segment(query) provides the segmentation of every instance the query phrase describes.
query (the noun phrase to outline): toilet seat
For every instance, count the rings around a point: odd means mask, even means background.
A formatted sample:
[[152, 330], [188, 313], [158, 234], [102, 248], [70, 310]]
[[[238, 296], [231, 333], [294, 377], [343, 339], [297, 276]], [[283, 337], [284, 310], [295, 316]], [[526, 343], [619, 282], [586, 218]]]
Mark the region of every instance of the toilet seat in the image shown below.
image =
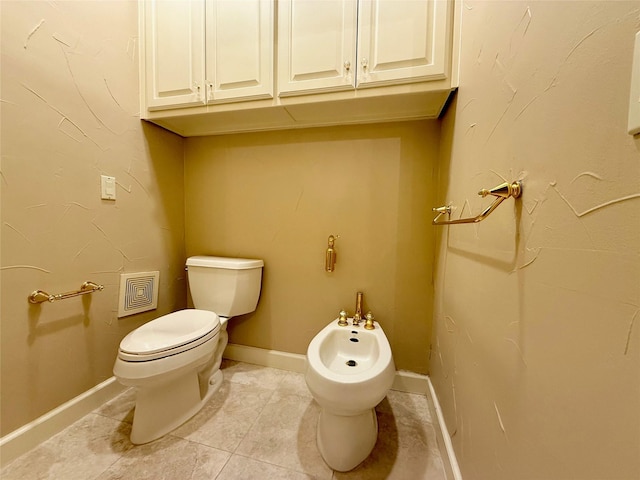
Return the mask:
[[194, 309], [187, 309], [168, 314], [151, 321], [134, 330], [124, 337], [120, 344], [118, 356], [121, 360], [132, 362], [141, 362], [160, 359], [180, 353], [194, 348], [216, 338], [221, 328], [220, 319], [214, 312]]

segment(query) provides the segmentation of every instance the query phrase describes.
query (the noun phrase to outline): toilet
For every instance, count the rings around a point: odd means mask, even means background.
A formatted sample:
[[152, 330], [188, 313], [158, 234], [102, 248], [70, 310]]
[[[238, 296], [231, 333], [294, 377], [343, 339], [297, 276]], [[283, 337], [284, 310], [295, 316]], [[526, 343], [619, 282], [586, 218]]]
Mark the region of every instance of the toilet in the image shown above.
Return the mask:
[[378, 322], [371, 321], [373, 328], [364, 326], [350, 319], [335, 319], [325, 327], [312, 339], [307, 350], [307, 366], [305, 379], [310, 392], [321, 408], [317, 426], [317, 446], [324, 460], [333, 470], [345, 472], [353, 469], [369, 456], [377, 440], [378, 427], [375, 406], [383, 400], [392, 386], [395, 374], [395, 367], [389, 342]]
[[130, 441], [135, 444], [144, 444], [159, 438], [181, 425], [198, 412], [202, 407], [221, 386], [223, 377], [220, 367], [223, 352], [228, 342], [227, 323], [232, 317], [252, 312], [256, 309], [261, 288], [263, 261], [258, 259], [231, 258], [207, 256], [195, 256], [187, 259], [186, 268], [188, 273], [189, 287], [195, 308], [182, 310], [162, 316], [141, 326], [124, 337], [120, 344], [118, 354], [113, 371], [117, 380], [124, 385], [136, 387], [137, 391], [135, 409]]

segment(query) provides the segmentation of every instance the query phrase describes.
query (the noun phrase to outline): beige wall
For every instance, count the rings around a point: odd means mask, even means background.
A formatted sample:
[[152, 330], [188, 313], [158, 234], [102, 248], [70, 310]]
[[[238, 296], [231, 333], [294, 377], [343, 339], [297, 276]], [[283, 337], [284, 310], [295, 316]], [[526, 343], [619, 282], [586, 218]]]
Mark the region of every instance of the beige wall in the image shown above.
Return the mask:
[[[185, 156], [186, 242], [188, 255], [203, 254], [257, 257], [265, 260], [262, 295], [257, 312], [230, 321], [230, 342], [303, 354], [314, 335], [344, 308], [352, 315], [357, 290], [364, 291], [365, 310], [371, 310], [389, 337], [397, 368], [427, 373], [432, 311], [432, 277], [434, 232], [430, 225], [430, 209], [435, 199], [436, 160], [439, 146], [439, 123], [423, 122], [340, 127], [187, 139]], [[337, 264], [334, 273], [324, 272], [325, 251], [329, 234], [340, 235], [336, 242]]]
[[[440, 130], [437, 121], [252, 134], [184, 140], [138, 120], [136, 3], [132, 2], [2, 2], [1, 178], [2, 212], [1, 277], [2, 435], [110, 377], [117, 346], [123, 335], [149, 318], [184, 306], [185, 288], [182, 267], [185, 253], [253, 256], [265, 259], [264, 286], [258, 311], [230, 322], [231, 342], [303, 354], [310, 339], [344, 307], [352, 312], [357, 289], [365, 291], [365, 307], [372, 310], [389, 335], [398, 367], [432, 374], [465, 479], [628, 479], [640, 477], [640, 381], [640, 226], [639, 209], [640, 143], [625, 134], [632, 37], [640, 27], [637, 2], [464, 2], [461, 87], [443, 122], [440, 176], [436, 180]], [[502, 179], [524, 178], [526, 190], [520, 202], [509, 200], [480, 225], [432, 229], [430, 206], [449, 201], [475, 214], [487, 203], [473, 193]], [[118, 273], [161, 269], [159, 311], [122, 320], [116, 320]], [[87, 278], [104, 284], [106, 290], [91, 297], [32, 307], [25, 300], [36, 287], [56, 293], [74, 289]], [[116, 203], [99, 200], [99, 174], [116, 175], [119, 185]], [[338, 234], [336, 272], [323, 272], [327, 235]], [[183, 142], [186, 146], [186, 227], [183, 212]], [[435, 232], [440, 238], [435, 270], [433, 254]], [[432, 362], [427, 359], [434, 311]], [[436, 270], [434, 307], [431, 275]]]
[[640, 141], [626, 135], [627, 111], [633, 37], [640, 28], [639, 2], [503, 2], [470, 1], [464, 3], [460, 90], [443, 123], [440, 199], [461, 206], [468, 200], [464, 213], [477, 212], [488, 202], [474, 196], [477, 190], [508, 180], [524, 178], [524, 195], [520, 201], [507, 200], [492, 216], [477, 226], [455, 226], [439, 229], [434, 324], [434, 349], [430, 369], [465, 480], [564, 479], [635, 479], [640, 478]]
[[[2, 89], [1, 93], [2, 161], [1, 339], [2, 435], [11, 431], [110, 377], [120, 339], [130, 330], [157, 315], [185, 305], [182, 138], [139, 121], [137, 74], [137, 2], [1, 2]], [[160, 298], [158, 311], [117, 320], [119, 273], [160, 269]], [[105, 284], [103, 293], [30, 307], [26, 296], [37, 288], [56, 294], [77, 289], [85, 279]], [[114, 175], [118, 182], [116, 202], [100, 200], [100, 174]]]

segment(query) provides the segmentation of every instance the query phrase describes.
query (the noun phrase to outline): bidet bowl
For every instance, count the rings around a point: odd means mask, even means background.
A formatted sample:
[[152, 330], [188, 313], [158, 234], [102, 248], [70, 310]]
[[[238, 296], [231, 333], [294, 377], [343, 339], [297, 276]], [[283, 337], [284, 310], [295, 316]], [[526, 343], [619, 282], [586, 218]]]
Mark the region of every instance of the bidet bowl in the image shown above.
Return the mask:
[[310, 343], [307, 353], [307, 371], [305, 377], [309, 390], [321, 407], [336, 415], [357, 415], [376, 406], [385, 397], [393, 382], [395, 370], [391, 349], [386, 336], [378, 323], [374, 322], [375, 330], [365, 330], [362, 326], [356, 327], [349, 325], [345, 327], [338, 326], [336, 319], [319, 332]]

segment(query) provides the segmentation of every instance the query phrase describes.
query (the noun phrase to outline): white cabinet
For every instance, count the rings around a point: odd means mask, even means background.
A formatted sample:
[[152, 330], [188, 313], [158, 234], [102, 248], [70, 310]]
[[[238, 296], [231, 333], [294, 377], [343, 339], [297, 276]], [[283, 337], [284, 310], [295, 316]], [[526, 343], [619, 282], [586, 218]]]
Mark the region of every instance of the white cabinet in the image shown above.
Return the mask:
[[357, 19], [357, 2], [353, 0], [278, 0], [278, 89], [281, 96], [293, 93], [343, 90], [355, 87], [356, 41]]
[[192, 136], [305, 127], [437, 118], [457, 85], [456, 57], [459, 46], [461, 0], [140, 0], [141, 76], [141, 117], [183, 136]]
[[357, 88], [425, 81], [445, 78], [448, 70], [447, 57], [447, 38], [450, 1], [442, 0], [278, 0], [278, 84], [280, 97], [305, 93], [318, 93]]
[[146, 107], [152, 109], [201, 104], [204, 98], [204, 1], [153, 0], [141, 2], [140, 26], [143, 31], [144, 51], [142, 57], [144, 64], [142, 72], [144, 80], [141, 85], [146, 94]]
[[219, 102], [271, 98], [273, 94], [273, 61], [274, 41], [273, 0], [207, 0], [206, 7], [206, 78], [208, 102]]
[[273, 97], [273, 52], [274, 48], [273, 27], [273, 0], [144, 0], [141, 4], [141, 29], [144, 33], [144, 66], [142, 70], [147, 110], [155, 110], [213, 103], [251, 100]]
[[446, 78], [447, 69], [447, 25], [449, 2], [442, 0], [361, 0], [359, 5], [358, 28], [358, 58], [357, 87], [425, 81]]

